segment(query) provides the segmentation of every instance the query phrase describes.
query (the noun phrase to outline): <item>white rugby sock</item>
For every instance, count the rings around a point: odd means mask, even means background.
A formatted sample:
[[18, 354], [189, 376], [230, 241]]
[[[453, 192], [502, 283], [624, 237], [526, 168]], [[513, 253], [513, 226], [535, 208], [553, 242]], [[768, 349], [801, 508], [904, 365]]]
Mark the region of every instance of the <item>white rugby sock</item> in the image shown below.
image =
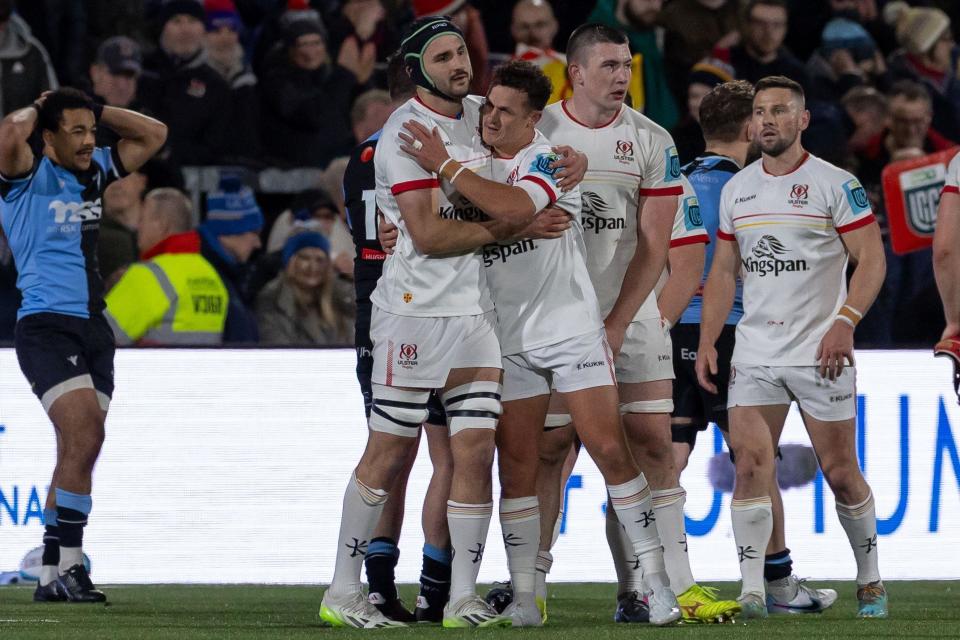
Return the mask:
[[605, 517], [605, 527], [606, 537], [613, 561], [618, 583], [617, 595], [634, 591], [644, 594], [645, 591], [638, 560], [634, 552], [632, 543], [627, 536], [626, 532], [609, 500], [608, 501]]
[[773, 528], [772, 505], [769, 496], [738, 500], [734, 499], [731, 503], [731, 515], [735, 541], [737, 548], [742, 578], [741, 596], [752, 592], [765, 598], [765, 589], [763, 573], [766, 549]]
[[656, 524], [656, 516], [653, 507], [651, 493], [643, 473], [634, 479], [619, 485], [607, 485], [607, 490], [612, 504], [636, 555], [644, 584], [651, 589], [669, 585], [665, 569], [661, 542]]
[[351, 476], [344, 494], [340, 530], [336, 556], [334, 576], [329, 589], [332, 595], [337, 596], [347, 595], [361, 591], [362, 587], [360, 577], [367, 546], [388, 496], [385, 491], [368, 487], [358, 480], [354, 471]]
[[849, 506], [836, 503], [836, 509], [842, 526], [845, 531], [855, 556], [857, 567], [857, 582], [860, 586], [881, 580], [878, 565], [877, 531], [874, 499], [871, 490], [865, 500], [855, 505]]
[[67, 547], [61, 546], [60, 550], [59, 573], [65, 573], [74, 566], [83, 563], [83, 556], [82, 547]]
[[55, 565], [42, 565], [40, 570], [39, 581], [40, 586], [45, 586], [57, 579], [59, 572], [59, 567]]
[[535, 593], [536, 597], [546, 600], [547, 596], [547, 592], [546, 579], [552, 567], [553, 559], [551, 552], [546, 550], [540, 550], [537, 555], [535, 567], [536, 567], [536, 576]]
[[539, 503], [536, 495], [512, 499], [500, 499], [499, 516], [514, 594], [534, 593], [537, 555], [540, 539], [540, 518]]
[[681, 594], [695, 584], [689, 561], [683, 511], [686, 493], [682, 487], [652, 491], [652, 498], [657, 520], [657, 526], [664, 549], [664, 560], [671, 587], [676, 594]]
[[493, 506], [493, 502], [482, 504], [467, 504], [448, 500], [447, 514], [453, 557], [451, 571], [450, 602], [455, 603], [462, 598], [476, 594], [476, 583], [485, 547]]

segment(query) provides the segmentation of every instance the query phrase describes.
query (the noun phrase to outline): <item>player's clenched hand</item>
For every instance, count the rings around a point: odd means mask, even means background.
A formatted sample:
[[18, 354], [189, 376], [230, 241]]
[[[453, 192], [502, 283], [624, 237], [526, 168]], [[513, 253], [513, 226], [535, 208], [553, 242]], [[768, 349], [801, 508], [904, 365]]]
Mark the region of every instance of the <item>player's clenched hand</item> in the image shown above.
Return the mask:
[[566, 230], [570, 228], [571, 224], [572, 216], [565, 211], [555, 208], [547, 208], [534, 217], [534, 218], [523, 230], [520, 234], [521, 237], [537, 239], [553, 239], [561, 237]]
[[698, 381], [701, 387], [713, 394], [718, 394], [718, 389], [713, 381], [713, 377], [717, 375], [718, 371], [717, 360], [718, 356], [715, 346], [700, 343], [697, 353], [695, 364], [695, 369]]
[[404, 144], [399, 145], [402, 150], [413, 157], [422, 168], [433, 173], [437, 173], [440, 167], [449, 157], [439, 131], [436, 127], [431, 131], [417, 121], [406, 121], [403, 126], [407, 133], [399, 132], [399, 137]]
[[551, 163], [551, 168], [557, 169], [555, 176], [558, 186], [562, 192], [566, 192], [577, 186], [584, 179], [588, 166], [587, 156], [566, 145], [560, 145], [552, 148], [553, 152], [559, 155], [559, 159]]
[[385, 253], [392, 255], [396, 246], [399, 233], [397, 227], [385, 219], [382, 214], [378, 214], [378, 238]]
[[824, 336], [819, 345], [816, 356], [820, 375], [834, 381], [840, 376], [845, 365], [844, 360], [848, 361], [850, 366], [854, 365], [854, 328], [843, 321], [837, 320]]

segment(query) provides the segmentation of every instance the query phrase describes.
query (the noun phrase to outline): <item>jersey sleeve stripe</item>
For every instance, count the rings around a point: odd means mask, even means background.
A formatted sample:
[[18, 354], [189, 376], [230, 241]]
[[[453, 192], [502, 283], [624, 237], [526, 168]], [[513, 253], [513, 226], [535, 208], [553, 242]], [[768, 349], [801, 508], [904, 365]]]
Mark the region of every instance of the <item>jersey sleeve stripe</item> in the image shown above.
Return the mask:
[[538, 185], [547, 193], [550, 204], [553, 204], [558, 198], [556, 193], [552, 187], [544, 180], [538, 177], [530, 175], [526, 175], [521, 178], [521, 180], [527, 180], [533, 182]]
[[687, 245], [698, 244], [709, 244], [710, 240], [709, 235], [704, 233], [696, 235], [674, 239], [670, 243], [670, 248], [673, 248]]
[[848, 224], [836, 228], [838, 233], [843, 234], [863, 227], [875, 222], [875, 218], [873, 214], [870, 214], [858, 220], [856, 220]]
[[639, 189], [639, 196], [679, 196], [683, 194], [683, 189], [682, 185], [676, 185], [678, 186], [659, 188], [643, 188]]
[[960, 187], [953, 185], [947, 185], [942, 189], [941, 195], [947, 193], [951, 193], [960, 194]]
[[424, 179], [401, 182], [396, 184], [391, 187], [391, 193], [395, 196], [410, 191], [424, 189], [439, 188], [439, 181], [435, 178], [430, 178], [428, 179]]
[[722, 230], [718, 229], [717, 234], [718, 239], [729, 241], [736, 241], [735, 235], [726, 232]]

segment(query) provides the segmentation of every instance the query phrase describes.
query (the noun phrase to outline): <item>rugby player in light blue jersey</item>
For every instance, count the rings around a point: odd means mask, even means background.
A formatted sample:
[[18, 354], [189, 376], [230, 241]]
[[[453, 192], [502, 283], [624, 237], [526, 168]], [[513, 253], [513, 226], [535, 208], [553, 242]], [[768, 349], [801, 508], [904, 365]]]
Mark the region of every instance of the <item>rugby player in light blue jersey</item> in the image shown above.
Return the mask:
[[[15, 332], [15, 346], [20, 367], [54, 425], [57, 439], [57, 461], [46, 502], [43, 565], [35, 601], [105, 602], [106, 596], [95, 588], [82, 561], [82, 535], [91, 507], [92, 471], [103, 443], [105, 418], [114, 386], [114, 337], [104, 317], [103, 289], [96, 254], [103, 195], [106, 185], [140, 168], [166, 142], [167, 128], [163, 123], [128, 110], [97, 105], [79, 90], [66, 88], [44, 94], [30, 106], [7, 115], [0, 123], [0, 221], [14, 257], [22, 300]], [[115, 148], [95, 148], [95, 135], [98, 123], [113, 129], [121, 137]]]

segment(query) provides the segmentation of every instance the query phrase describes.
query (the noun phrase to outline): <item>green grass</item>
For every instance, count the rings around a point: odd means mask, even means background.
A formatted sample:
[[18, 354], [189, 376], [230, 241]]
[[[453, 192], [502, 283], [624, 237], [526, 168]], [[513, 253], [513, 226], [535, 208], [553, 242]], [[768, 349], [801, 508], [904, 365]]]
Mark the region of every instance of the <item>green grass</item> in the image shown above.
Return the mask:
[[[318, 587], [258, 586], [114, 586], [107, 589], [111, 606], [50, 604], [33, 604], [31, 587], [0, 587], [0, 638], [33, 639], [144, 638], [148, 639], [239, 638], [279, 638], [354, 637], [363, 633], [407, 639], [469, 634], [494, 640], [517, 634], [533, 635], [543, 639], [578, 639], [601, 640], [638, 637], [707, 638], [790, 638], [799, 640], [861, 638], [960, 638], [960, 582], [930, 582], [887, 582], [891, 605], [890, 620], [856, 620], [856, 603], [852, 583], [817, 583], [838, 589], [841, 597], [833, 608], [823, 615], [783, 616], [742, 624], [684, 626], [662, 629], [639, 625], [616, 625], [612, 622], [613, 584], [552, 584], [548, 625], [542, 629], [453, 631], [433, 626], [381, 631], [329, 629], [320, 627], [317, 615], [322, 589]], [[734, 597], [737, 588], [731, 583], [718, 584], [724, 597]], [[415, 599], [414, 586], [403, 586], [400, 593], [409, 603]]]

